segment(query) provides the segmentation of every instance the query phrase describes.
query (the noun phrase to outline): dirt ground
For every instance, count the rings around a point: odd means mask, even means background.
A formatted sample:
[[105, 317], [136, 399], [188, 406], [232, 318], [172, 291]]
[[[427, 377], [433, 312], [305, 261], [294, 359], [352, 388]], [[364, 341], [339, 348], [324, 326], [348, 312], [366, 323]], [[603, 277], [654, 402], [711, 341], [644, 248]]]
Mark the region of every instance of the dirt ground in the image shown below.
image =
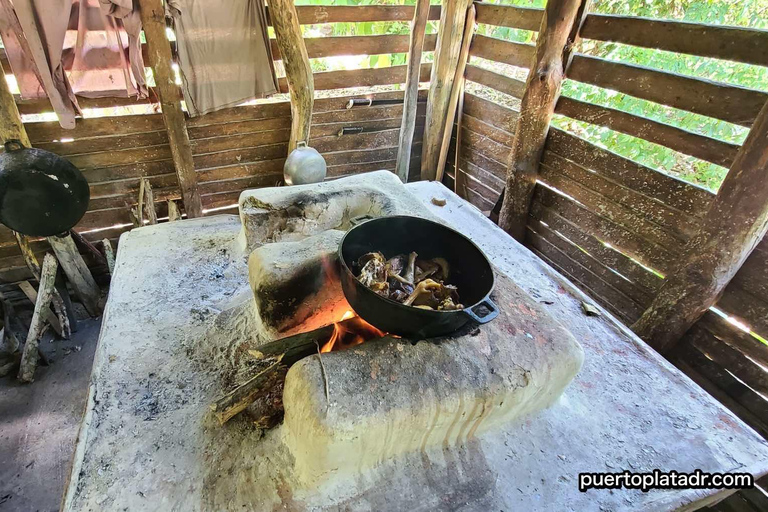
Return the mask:
[[0, 512], [29, 511], [58, 511], [63, 490], [68, 477], [76, 439], [87, 396], [89, 378], [102, 319], [80, 321], [72, 339], [51, 341], [50, 334], [42, 340], [41, 347], [50, 360], [50, 367], [39, 367], [32, 385], [20, 384], [13, 374], [0, 379]]

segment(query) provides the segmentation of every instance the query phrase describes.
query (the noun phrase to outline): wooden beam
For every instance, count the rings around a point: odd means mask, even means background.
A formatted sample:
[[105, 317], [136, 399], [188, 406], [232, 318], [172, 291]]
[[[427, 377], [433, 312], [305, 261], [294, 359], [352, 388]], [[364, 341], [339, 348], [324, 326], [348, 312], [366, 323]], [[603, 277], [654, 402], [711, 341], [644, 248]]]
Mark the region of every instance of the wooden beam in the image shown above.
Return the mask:
[[183, 219], [182, 218], [178, 206], [174, 200], [168, 200], [168, 221], [171, 222]]
[[39, 341], [43, 331], [46, 310], [50, 313], [49, 307], [53, 289], [58, 265], [53, 255], [49, 253], [44, 257], [41, 273], [39, 290], [30, 327], [24, 347], [18, 377], [21, 382], [32, 382], [37, 365]]
[[649, 307], [632, 327], [636, 333], [658, 351], [664, 353], [674, 346], [691, 326], [718, 300], [727, 285], [768, 230], [768, 119], [768, 102], [765, 103], [701, 224], [700, 230], [689, 241], [675, 271], [671, 273]]
[[190, 143], [184, 114], [181, 107], [182, 94], [180, 87], [176, 84], [171, 66], [172, 59], [171, 48], [166, 35], [166, 27], [164, 10], [161, 0], [138, 0], [150, 64], [153, 70], [156, 90], [161, 106], [163, 119], [166, 127], [172, 157], [188, 218], [198, 217], [202, 216], [202, 204], [199, 192]]
[[526, 89], [521, 102], [520, 114], [514, 128], [506, 130], [514, 133], [506, 182], [506, 190], [499, 218], [499, 226], [521, 242], [525, 236], [528, 214], [538, 173], [539, 164], [567, 65], [570, 59], [570, 50], [578, 36], [578, 31], [590, 4], [590, 0], [549, 0], [544, 13], [537, 43], [534, 63], [528, 77]]
[[463, 38], [450, 96], [448, 102], [447, 116], [439, 150], [439, 156], [435, 179], [438, 181], [442, 181], [446, 163], [449, 146], [460, 95], [463, 96], [465, 76], [464, 75], [469, 55], [469, 51], [474, 35], [476, 11], [474, 5], [470, 5], [465, 20], [465, 24]]
[[293, 0], [270, 0], [270, 18], [275, 31], [277, 44], [283, 59], [291, 102], [291, 133], [288, 150], [289, 154], [296, 147], [297, 142], [302, 141], [309, 143], [310, 130], [314, 96], [314, 81], [305, 44], [303, 38], [296, 9]]
[[421, 65], [421, 60], [424, 43], [424, 37], [429, 9], [429, 0], [417, 0], [411, 25], [411, 29], [407, 68], [403, 113], [396, 166], [396, 173], [404, 184], [408, 179], [412, 145], [416, 121], [419, 82]]
[[421, 176], [422, 180], [434, 180], [437, 174], [437, 170], [440, 153], [440, 144], [445, 130], [452, 128], [446, 125], [450, 97], [459, 60], [467, 10], [473, 0], [445, 0], [442, 7], [434, 60], [430, 82], [425, 128], [422, 149]]
[[98, 305], [100, 290], [77, 248], [71, 235], [53, 236], [47, 239], [54, 251], [62, 267], [76, 294], [90, 315], [96, 317], [102, 313]]
[[[107, 263], [107, 265], [110, 275], [114, 274], [115, 260], [115, 255], [110, 241], [107, 237], [101, 241], [104, 257]], [[169, 200], [169, 205], [171, 202]]]
[[9, 140], [19, 140], [26, 147], [30, 147], [31, 144], [24, 127], [17, 107], [13, 96], [5, 79], [5, 71], [0, 64], [0, 95], [0, 140], [3, 144]]

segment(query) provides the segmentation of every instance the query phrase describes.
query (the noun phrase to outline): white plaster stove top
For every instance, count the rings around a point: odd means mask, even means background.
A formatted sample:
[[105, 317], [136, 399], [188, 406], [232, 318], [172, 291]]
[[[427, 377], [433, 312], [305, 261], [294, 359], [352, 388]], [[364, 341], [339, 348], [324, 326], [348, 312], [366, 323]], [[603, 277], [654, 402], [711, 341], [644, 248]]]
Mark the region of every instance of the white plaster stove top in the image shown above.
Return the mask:
[[[438, 184], [421, 182], [406, 186], [429, 210], [475, 241], [498, 267], [573, 332], [585, 349], [584, 368], [554, 406], [498, 431], [472, 439], [459, 449], [430, 448], [386, 461], [367, 473], [333, 481], [315, 490], [297, 486], [293, 458], [284, 445], [282, 426], [264, 434], [236, 418], [222, 429], [207, 413], [209, 404], [220, 395], [220, 376], [206, 372], [211, 357], [232, 358], [233, 354], [216, 355], [204, 341], [221, 313], [242, 301], [243, 293], [250, 293], [237, 216], [218, 216], [141, 228], [123, 235], [95, 360], [87, 409], [82, 426], [63, 510], [557, 510], [659, 510], [677, 508], [713, 499], [710, 491], [577, 491], [577, 474], [582, 471], [661, 470], [749, 471], [759, 475], [768, 471], [768, 444], [699, 388], [605, 313], [599, 318], [583, 316], [580, 306], [583, 295], [466, 203]], [[437, 194], [449, 200], [442, 209], [429, 203]]]

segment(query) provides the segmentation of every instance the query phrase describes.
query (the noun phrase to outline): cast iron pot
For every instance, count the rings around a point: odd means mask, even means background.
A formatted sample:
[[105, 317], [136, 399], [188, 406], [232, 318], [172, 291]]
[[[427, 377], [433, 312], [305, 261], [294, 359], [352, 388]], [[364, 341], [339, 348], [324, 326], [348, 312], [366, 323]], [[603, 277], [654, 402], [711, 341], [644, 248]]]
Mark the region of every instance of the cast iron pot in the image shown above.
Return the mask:
[[[417, 217], [403, 216], [389, 216], [360, 221], [344, 235], [340, 243], [339, 256], [341, 271], [341, 283], [346, 299], [357, 314], [372, 325], [384, 331], [402, 336], [426, 338], [449, 334], [459, 329], [471, 320], [481, 324], [489, 322], [498, 315], [498, 308], [488, 297], [494, 286], [494, 273], [486, 257], [476, 245], [459, 233], [441, 224]], [[399, 254], [415, 252], [423, 259], [442, 257], [448, 261], [450, 268], [449, 283], [457, 286], [461, 303], [469, 306], [462, 310], [450, 311], [427, 310], [404, 305], [377, 294], [359, 282], [353, 273], [352, 266], [364, 253], [379, 251], [388, 259]]]
[[67, 231], [78, 223], [87, 210], [90, 194], [88, 183], [77, 168], [67, 160], [53, 153], [41, 149], [25, 148], [19, 140], [10, 140], [5, 143], [5, 153], [0, 156], [0, 221], [9, 228], [22, 234], [32, 236], [53, 236]]

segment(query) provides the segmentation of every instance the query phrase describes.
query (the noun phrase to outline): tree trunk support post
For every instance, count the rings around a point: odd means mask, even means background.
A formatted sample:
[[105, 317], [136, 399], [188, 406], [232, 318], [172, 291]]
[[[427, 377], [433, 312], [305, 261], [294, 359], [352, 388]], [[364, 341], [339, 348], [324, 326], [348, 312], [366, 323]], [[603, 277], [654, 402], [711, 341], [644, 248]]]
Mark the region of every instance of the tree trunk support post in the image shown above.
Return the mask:
[[47, 239], [52, 248], [77, 296], [91, 316], [95, 317], [101, 315], [101, 310], [98, 305], [100, 294], [100, 290], [77, 248], [71, 235], [53, 236]]
[[167, 38], [164, 9], [161, 0], [138, 0], [149, 57], [149, 62], [153, 70], [156, 87], [155, 88], [161, 104], [163, 119], [167, 130], [170, 148], [185, 208], [189, 218], [202, 216], [202, 206], [184, 113], [181, 107], [182, 94], [179, 86], [175, 83], [174, 74], [171, 67], [172, 57], [170, 44]]
[[429, 13], [429, 0], [417, 0], [411, 27], [403, 110], [396, 166], [396, 173], [403, 183], [407, 183], [408, 179], [412, 146], [417, 114], [418, 93], [422, 54], [426, 25]]
[[570, 59], [571, 50], [577, 39], [579, 30], [589, 10], [591, 0], [548, 0], [539, 32], [534, 61], [529, 74], [516, 125], [512, 131], [514, 135], [509, 161], [504, 198], [499, 217], [499, 226], [520, 242], [524, 239], [530, 205], [537, 179], [540, 161], [567, 65]]
[[39, 342], [43, 332], [46, 311], [50, 312], [49, 307], [54, 287], [55, 278], [58, 265], [52, 254], [46, 254], [41, 271], [39, 289], [29, 330], [23, 350], [18, 379], [23, 382], [32, 382], [37, 365]]
[[768, 129], [768, 101], [759, 114], [701, 224], [699, 231], [687, 243], [682, 257], [675, 270], [669, 274], [654, 300], [632, 327], [635, 333], [661, 353], [668, 352], [706, 311], [718, 301], [727, 285], [768, 230]]
[[291, 131], [288, 150], [290, 154], [300, 140], [309, 143], [310, 130], [314, 96], [314, 82], [307, 52], [293, 0], [271, 0], [269, 12], [275, 33], [277, 45], [283, 60], [289, 90], [291, 109]]
[[22, 120], [13, 96], [5, 79], [5, 72], [0, 63], [0, 72], [2, 75], [2, 80], [0, 80], [0, 139], [3, 144], [9, 140], [18, 140], [26, 147], [30, 147], [31, 144], [23, 125]]
[[433, 65], [431, 75], [426, 116], [424, 136], [422, 147], [421, 180], [434, 180], [437, 175], [437, 170], [440, 153], [440, 147], [444, 131], [452, 127], [446, 126], [449, 107], [449, 102], [459, 61], [465, 23], [468, 8], [474, 0], [445, 0], [442, 6]]

